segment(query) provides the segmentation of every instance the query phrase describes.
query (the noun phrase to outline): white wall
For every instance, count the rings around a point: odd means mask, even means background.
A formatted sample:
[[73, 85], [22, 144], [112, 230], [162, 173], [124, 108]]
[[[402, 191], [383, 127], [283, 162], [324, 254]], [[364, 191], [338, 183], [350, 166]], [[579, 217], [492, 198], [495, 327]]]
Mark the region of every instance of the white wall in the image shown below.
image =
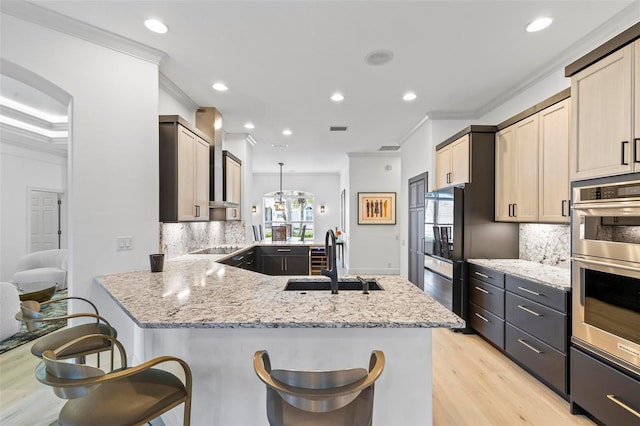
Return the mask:
[[64, 192], [61, 220], [63, 232], [61, 242], [62, 248], [66, 248], [68, 235], [66, 212], [68, 199], [67, 188], [67, 156], [39, 151], [7, 143], [2, 135], [0, 143], [0, 281], [10, 281], [15, 271], [15, 265], [20, 257], [30, 252], [29, 244], [28, 221], [30, 217], [29, 206], [29, 190], [34, 189]]
[[160, 87], [158, 97], [158, 115], [179, 115], [190, 123], [195, 124], [195, 115], [196, 109], [189, 105], [186, 105], [165, 90]]
[[[404, 278], [408, 277], [408, 221], [408, 183], [409, 179], [426, 171], [430, 171], [436, 169], [430, 165], [435, 162], [435, 150], [431, 148], [432, 120], [427, 120], [418, 128], [417, 128], [403, 144], [400, 153], [401, 162], [400, 193], [398, 199], [398, 207], [400, 230], [401, 239], [400, 242], [400, 273]], [[431, 178], [433, 173], [429, 172], [429, 181]]]
[[[70, 118], [69, 195], [70, 240], [69, 286], [71, 294], [96, 300], [103, 313], [118, 329], [125, 346], [134, 338], [130, 321], [92, 280], [95, 275], [149, 268], [148, 254], [158, 249], [158, 68], [156, 64], [103, 47], [3, 14], [0, 50], [2, 57], [31, 71], [61, 88], [73, 97]], [[116, 252], [117, 236], [133, 236], [133, 250]]]
[[[283, 173], [283, 191], [294, 190], [305, 191], [314, 194], [314, 242], [324, 245], [324, 238], [326, 230], [340, 226], [340, 176], [336, 173]], [[280, 190], [280, 177], [279, 173], [255, 173], [253, 177], [253, 186], [249, 203], [257, 206], [257, 212], [252, 215], [252, 224], [262, 223], [263, 207], [262, 201], [264, 194]], [[326, 205], [326, 213], [320, 213], [320, 205]]]
[[[396, 197], [396, 225], [358, 225], [358, 192], [401, 192], [401, 159], [398, 153], [377, 153], [359, 154], [351, 153], [350, 157], [349, 174], [349, 195], [347, 201], [350, 210], [349, 221], [349, 228], [345, 250], [349, 274], [398, 274], [400, 270], [400, 224], [407, 212], [400, 207]], [[387, 166], [391, 166], [391, 170], [386, 170]]]

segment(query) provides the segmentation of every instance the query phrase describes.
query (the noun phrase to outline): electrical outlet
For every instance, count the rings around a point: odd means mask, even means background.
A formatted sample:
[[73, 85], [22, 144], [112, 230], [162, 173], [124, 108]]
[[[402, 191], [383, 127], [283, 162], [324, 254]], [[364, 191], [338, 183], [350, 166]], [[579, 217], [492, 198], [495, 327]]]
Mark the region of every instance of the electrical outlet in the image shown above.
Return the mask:
[[133, 250], [133, 237], [131, 236], [127, 236], [123, 237], [117, 237], [117, 251]]

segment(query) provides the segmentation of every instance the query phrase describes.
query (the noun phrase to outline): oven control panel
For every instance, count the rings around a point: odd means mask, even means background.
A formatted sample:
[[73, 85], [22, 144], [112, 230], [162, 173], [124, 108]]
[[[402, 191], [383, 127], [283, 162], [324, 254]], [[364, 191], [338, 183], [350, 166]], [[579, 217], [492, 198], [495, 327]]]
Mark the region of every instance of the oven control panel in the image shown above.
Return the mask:
[[633, 183], [607, 185], [590, 187], [580, 189], [580, 201], [604, 200], [633, 199], [640, 199], [640, 182], [631, 182]]

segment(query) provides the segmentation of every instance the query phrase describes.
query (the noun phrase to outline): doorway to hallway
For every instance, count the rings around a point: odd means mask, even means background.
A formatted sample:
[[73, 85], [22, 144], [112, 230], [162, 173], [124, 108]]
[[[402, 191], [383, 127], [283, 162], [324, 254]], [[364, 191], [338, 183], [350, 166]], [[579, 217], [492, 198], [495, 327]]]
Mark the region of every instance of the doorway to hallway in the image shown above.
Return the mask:
[[63, 244], [62, 223], [61, 219], [62, 213], [62, 202], [64, 193], [60, 191], [54, 191], [30, 189], [29, 200], [29, 210], [30, 214], [29, 227], [29, 251], [32, 252], [46, 250], [63, 248]]

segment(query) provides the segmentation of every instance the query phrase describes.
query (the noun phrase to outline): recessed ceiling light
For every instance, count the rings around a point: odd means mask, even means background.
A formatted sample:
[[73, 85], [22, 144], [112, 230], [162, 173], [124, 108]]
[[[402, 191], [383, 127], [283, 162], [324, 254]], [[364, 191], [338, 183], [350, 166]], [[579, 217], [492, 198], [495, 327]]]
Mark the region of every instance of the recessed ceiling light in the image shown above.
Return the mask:
[[408, 92], [404, 94], [403, 99], [403, 100], [407, 101], [411, 101], [416, 99], [417, 97], [418, 96], [414, 93], [412, 92]]
[[282, 134], [288, 136], [292, 135], [292, 131], [289, 129], [284, 129], [282, 132]]
[[225, 84], [221, 82], [216, 82], [218, 83], [214, 83], [212, 86], [214, 90], [223, 92], [228, 90], [228, 88]]
[[331, 100], [335, 102], [340, 102], [344, 100], [344, 96], [341, 93], [337, 92], [331, 96]]
[[552, 22], [552, 18], [547, 17], [543, 17], [538, 19], [537, 19], [527, 25], [526, 30], [528, 32], [536, 32], [544, 29], [548, 27]]
[[149, 19], [144, 22], [144, 23], [147, 29], [151, 31], [156, 33], [163, 34], [167, 32], [168, 28], [165, 24], [158, 20], [154, 19]]
[[244, 124], [244, 128], [249, 129], [254, 129], [255, 127], [254, 123], [248, 122]]

